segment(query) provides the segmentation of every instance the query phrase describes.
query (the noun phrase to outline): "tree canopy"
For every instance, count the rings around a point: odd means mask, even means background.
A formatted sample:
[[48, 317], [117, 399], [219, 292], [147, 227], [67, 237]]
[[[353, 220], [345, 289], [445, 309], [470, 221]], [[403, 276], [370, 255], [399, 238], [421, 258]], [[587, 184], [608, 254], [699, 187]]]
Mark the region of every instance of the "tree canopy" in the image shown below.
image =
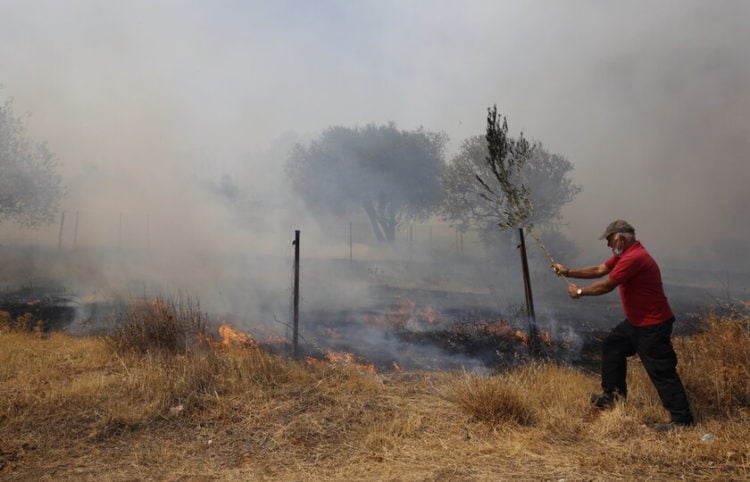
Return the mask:
[[0, 222], [8, 218], [26, 226], [32, 226], [52, 221], [56, 215], [62, 194], [61, 179], [56, 170], [56, 160], [46, 144], [34, 142], [29, 139], [21, 119], [14, 115], [11, 102], [7, 101], [0, 106]]
[[[509, 222], [508, 212], [513, 212], [512, 202], [502, 196], [504, 191], [487, 160], [490, 154], [486, 136], [476, 136], [466, 140], [458, 153], [446, 167], [443, 179], [444, 192], [442, 211], [444, 218], [455, 223], [463, 229], [476, 229], [482, 234], [488, 234], [498, 230], [498, 225], [507, 226]], [[581, 189], [567, 177], [573, 166], [564, 156], [548, 152], [540, 142], [533, 142], [523, 148], [524, 159], [518, 173], [508, 173], [509, 181], [513, 184], [524, 187], [531, 209], [525, 222], [536, 225], [547, 225], [560, 218], [562, 207], [574, 199]], [[491, 200], [486, 195], [488, 189], [499, 195]], [[525, 145], [522, 137], [512, 144]]]
[[410, 131], [399, 130], [393, 123], [380, 126], [370, 124], [363, 128], [331, 127], [308, 145], [297, 144], [287, 162], [287, 173], [294, 189], [305, 201], [315, 215], [341, 215], [354, 209], [362, 209], [367, 216], [377, 239], [381, 241], [394, 241], [396, 228], [403, 222], [428, 218], [438, 207], [441, 193], [441, 176], [444, 165], [443, 156], [446, 138], [443, 134], [427, 132], [421, 129]]

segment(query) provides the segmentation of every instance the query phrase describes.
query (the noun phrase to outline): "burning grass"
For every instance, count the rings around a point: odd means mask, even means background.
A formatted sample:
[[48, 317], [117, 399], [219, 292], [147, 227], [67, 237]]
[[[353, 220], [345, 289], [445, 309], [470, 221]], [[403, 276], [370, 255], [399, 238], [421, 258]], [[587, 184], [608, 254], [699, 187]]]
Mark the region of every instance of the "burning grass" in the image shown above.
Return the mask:
[[548, 363], [527, 363], [490, 376], [459, 372], [378, 372], [333, 359], [312, 363], [296, 362], [268, 353], [250, 337], [226, 327], [221, 335], [206, 333], [187, 349], [142, 349], [140, 343], [119, 344], [96, 337], [74, 338], [58, 332], [43, 334], [0, 326], [0, 478], [7, 480], [493, 480], [516, 478], [523, 480], [670, 480], [679, 479], [742, 480], [750, 477], [750, 359], [750, 317], [708, 315], [704, 333], [676, 341], [682, 375], [700, 425], [667, 435], [655, 432], [648, 425], [667, 418], [639, 363], [630, 363], [631, 396], [609, 412], [593, 412], [586, 402], [588, 393], [597, 389], [598, 378], [575, 368]]
[[[527, 363], [531, 356], [568, 363], [575, 361], [582, 355], [582, 339], [571, 330], [561, 330], [553, 320], [547, 319], [535, 326], [533, 334], [519, 330], [515, 315], [508, 317], [490, 309], [462, 310], [448, 309], [444, 312], [428, 305], [422, 305], [403, 295], [398, 295], [390, 306], [382, 310], [331, 312], [322, 312], [306, 318], [307, 353], [312, 354], [318, 360], [348, 352], [356, 352], [359, 364], [369, 364], [377, 371], [428, 369], [448, 370], [469, 367], [484, 367], [490, 370], [505, 369]], [[543, 329], [548, 324], [552, 332]]]

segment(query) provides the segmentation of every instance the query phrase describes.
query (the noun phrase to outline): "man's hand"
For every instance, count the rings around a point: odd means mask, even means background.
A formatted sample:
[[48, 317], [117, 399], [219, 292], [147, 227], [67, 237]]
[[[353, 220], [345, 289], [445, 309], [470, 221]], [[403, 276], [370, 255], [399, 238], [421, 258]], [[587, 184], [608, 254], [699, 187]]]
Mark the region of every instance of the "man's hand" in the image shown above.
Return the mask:
[[568, 275], [570, 270], [566, 267], [564, 265], [557, 263], [555, 263], [551, 265], [553, 271], [559, 276], [566, 276]]
[[582, 296], [580, 287], [572, 283], [568, 285], [568, 292], [569, 296], [573, 299], [577, 299], [581, 297]]

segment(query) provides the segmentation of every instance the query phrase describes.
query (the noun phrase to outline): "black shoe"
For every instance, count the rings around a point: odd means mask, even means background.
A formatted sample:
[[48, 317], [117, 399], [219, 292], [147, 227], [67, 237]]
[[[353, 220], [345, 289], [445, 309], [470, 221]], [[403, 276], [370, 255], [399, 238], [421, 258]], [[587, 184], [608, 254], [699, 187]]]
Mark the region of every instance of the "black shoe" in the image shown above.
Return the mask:
[[625, 398], [617, 392], [608, 393], [591, 394], [590, 399], [591, 404], [597, 408], [602, 410], [607, 409], [613, 408], [618, 401]]
[[684, 428], [688, 428], [694, 425], [693, 421], [672, 421], [665, 424], [658, 424], [654, 426], [654, 429], [659, 432], [673, 432]]

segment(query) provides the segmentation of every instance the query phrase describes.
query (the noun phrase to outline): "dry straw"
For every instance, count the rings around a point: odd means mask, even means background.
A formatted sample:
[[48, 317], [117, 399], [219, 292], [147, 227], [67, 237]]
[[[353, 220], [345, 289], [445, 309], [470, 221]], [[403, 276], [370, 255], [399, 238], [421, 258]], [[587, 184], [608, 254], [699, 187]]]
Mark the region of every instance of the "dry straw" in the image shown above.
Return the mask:
[[676, 341], [682, 377], [698, 419], [698, 426], [663, 435], [649, 428], [667, 417], [640, 364], [629, 363], [629, 399], [608, 413], [590, 409], [585, 395], [597, 388], [598, 378], [571, 367], [536, 362], [487, 377], [468, 373], [393, 372], [377, 374], [351, 366], [308, 364], [281, 359], [250, 345], [211, 345], [181, 353], [113, 350], [113, 346], [96, 337], [75, 338], [59, 332], [42, 338], [29, 331], [0, 331], [0, 478], [11, 480], [296, 480], [700, 480], [747, 480], [750, 475], [749, 317], [747, 313], [708, 316], [705, 333]]

